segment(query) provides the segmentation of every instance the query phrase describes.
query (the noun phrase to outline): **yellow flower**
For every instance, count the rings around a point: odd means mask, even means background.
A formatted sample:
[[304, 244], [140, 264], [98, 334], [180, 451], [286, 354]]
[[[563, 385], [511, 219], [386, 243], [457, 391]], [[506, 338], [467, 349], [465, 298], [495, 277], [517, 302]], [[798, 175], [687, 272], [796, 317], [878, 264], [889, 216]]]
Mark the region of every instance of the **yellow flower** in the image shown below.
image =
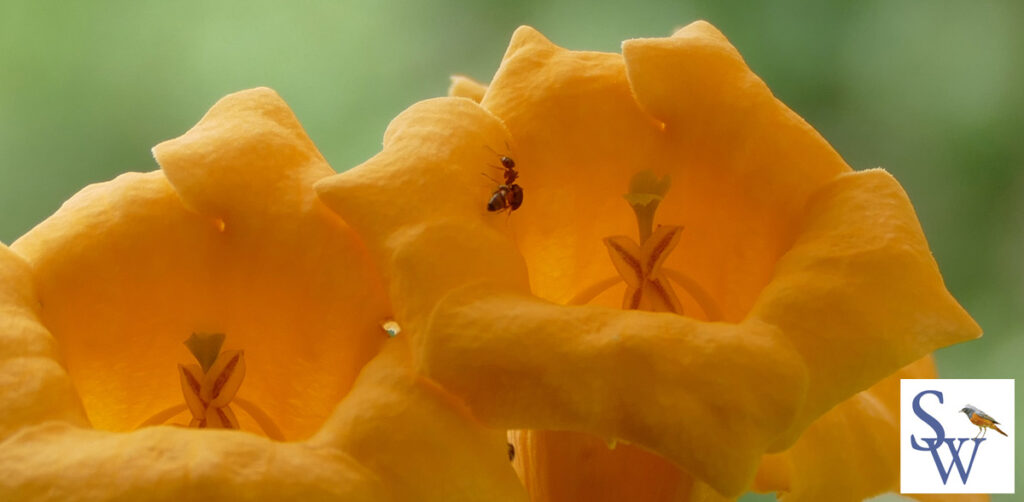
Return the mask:
[[[763, 454], [787, 450], [823, 413], [938, 348], [980, 336], [980, 329], [946, 290], [905, 192], [885, 170], [853, 171], [811, 127], [772, 96], [725, 38], [708, 23], [696, 22], [667, 38], [627, 40], [621, 54], [565, 51], [528, 27], [518, 29], [490, 86], [456, 77], [450, 97], [419, 102], [396, 118], [385, 133], [383, 151], [360, 166], [317, 182], [319, 196], [356, 229], [387, 276], [397, 322], [409, 327], [418, 370], [459, 396], [479, 419], [493, 427], [527, 430], [517, 436], [521, 472], [535, 500], [715, 496], [702, 483], [730, 497], [750, 486]], [[496, 177], [503, 155], [514, 159], [524, 197], [521, 208], [505, 216], [485, 210], [498, 184], [480, 175]], [[644, 205], [628, 187], [646, 172], [672, 181], [650, 220], [630, 210]], [[643, 259], [656, 226], [682, 228], [672, 252]], [[659, 265], [632, 276], [616, 260]], [[658, 284], [672, 286], [678, 303], [656, 291]], [[660, 300], [624, 302], [635, 291]], [[627, 245], [619, 236], [631, 234], [639, 223], [639, 239]], [[622, 310], [622, 305], [669, 312]], [[801, 490], [795, 473], [789, 489]]]
[[[484, 492], [489, 500], [525, 500], [525, 493], [507, 462], [505, 433], [482, 428], [456, 399], [413, 371], [406, 332], [391, 340], [381, 327], [391, 310], [382, 281], [351, 229], [317, 200], [311, 183], [333, 173], [283, 101], [267, 88], [225, 96], [190, 132], [153, 149], [161, 171], [125, 174], [112, 181], [88, 187], [9, 248], [0, 247], [0, 500], [294, 500], [469, 500]], [[189, 343], [202, 366], [189, 366], [192, 356], [181, 342], [194, 332], [224, 333], [212, 350]], [[245, 430], [200, 430], [153, 424], [165, 423]]]

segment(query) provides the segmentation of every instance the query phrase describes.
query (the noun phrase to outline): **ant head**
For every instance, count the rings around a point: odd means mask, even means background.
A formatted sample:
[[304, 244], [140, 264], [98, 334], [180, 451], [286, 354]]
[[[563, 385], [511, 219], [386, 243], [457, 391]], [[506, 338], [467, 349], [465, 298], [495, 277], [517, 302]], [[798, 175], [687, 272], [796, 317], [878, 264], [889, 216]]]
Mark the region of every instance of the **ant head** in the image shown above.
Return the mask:
[[515, 168], [516, 164], [515, 164], [514, 160], [509, 157], [505, 156], [500, 157], [500, 161], [502, 165], [505, 169], [511, 169]]

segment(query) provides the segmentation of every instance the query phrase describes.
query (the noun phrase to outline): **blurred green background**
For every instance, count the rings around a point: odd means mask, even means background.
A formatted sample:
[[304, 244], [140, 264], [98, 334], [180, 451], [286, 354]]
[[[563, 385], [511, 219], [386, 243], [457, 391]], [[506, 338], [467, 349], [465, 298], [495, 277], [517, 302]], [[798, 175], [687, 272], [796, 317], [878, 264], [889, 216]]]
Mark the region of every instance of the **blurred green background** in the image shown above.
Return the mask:
[[[884, 166], [901, 181], [912, 198], [949, 288], [987, 332], [982, 340], [942, 350], [937, 355], [943, 377], [1010, 378], [1024, 375], [1024, 34], [1024, 2], [918, 2], [902, 1], [764, 2], [669, 1], [601, 6], [588, 1], [459, 2], [455, 1], [155, 2], [3, 1], [0, 5], [0, 240], [9, 244], [87, 183], [107, 180], [124, 171], [156, 169], [149, 150], [155, 143], [183, 134], [221, 95], [259, 85], [272, 86], [287, 100], [327, 159], [339, 171], [355, 165], [377, 152], [387, 122], [414, 101], [445, 94], [450, 74], [462, 73], [487, 82], [496, 69], [512, 31], [520, 24], [533, 25], [559, 45], [574, 49], [618, 51], [621, 39], [661, 35], [700, 17], [719, 26], [778, 97], [815, 126], [856, 169]], [[1018, 458], [1017, 478], [1024, 479], [1024, 459]]]

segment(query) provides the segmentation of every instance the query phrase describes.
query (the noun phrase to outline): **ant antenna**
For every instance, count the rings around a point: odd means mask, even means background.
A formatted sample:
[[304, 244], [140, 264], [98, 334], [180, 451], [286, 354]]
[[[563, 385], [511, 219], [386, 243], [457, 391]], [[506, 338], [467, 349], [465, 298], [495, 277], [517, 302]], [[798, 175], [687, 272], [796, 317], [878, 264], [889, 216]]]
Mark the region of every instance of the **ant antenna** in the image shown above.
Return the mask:
[[498, 152], [492, 148], [488, 145], [484, 144], [483, 146], [496, 156], [499, 157], [507, 157], [511, 156], [511, 148], [507, 140], [503, 142], [505, 143], [507, 154], [503, 154]]

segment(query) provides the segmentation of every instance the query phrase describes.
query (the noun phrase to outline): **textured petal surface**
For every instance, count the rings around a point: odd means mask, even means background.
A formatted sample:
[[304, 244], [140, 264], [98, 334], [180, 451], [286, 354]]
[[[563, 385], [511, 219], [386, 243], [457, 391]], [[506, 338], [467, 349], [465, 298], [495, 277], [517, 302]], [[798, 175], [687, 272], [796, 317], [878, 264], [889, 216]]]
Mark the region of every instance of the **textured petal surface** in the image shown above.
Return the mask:
[[267, 408], [288, 439], [306, 438], [318, 429], [382, 340], [379, 323], [389, 315], [383, 287], [360, 243], [342, 221], [323, 207], [310, 189], [314, 180], [333, 172], [320, 157], [283, 101], [270, 89], [257, 89], [226, 96], [189, 132], [154, 149], [164, 172], [125, 174], [112, 181], [88, 187], [11, 247], [32, 264], [42, 304], [42, 318], [62, 345], [68, 368], [94, 427], [110, 430], [131, 430], [157, 411], [181, 401], [175, 366], [193, 360], [181, 342], [193, 332], [227, 333], [227, 349], [245, 349], [249, 372], [238, 394]]
[[806, 402], [783, 443], [795, 437], [808, 424], [830, 407], [908, 364], [941, 347], [980, 336], [980, 329], [946, 289], [910, 203], [900, 185], [884, 170], [871, 170], [840, 175], [821, 189], [810, 199], [799, 237], [788, 252], [777, 262], [775, 277], [764, 290], [750, 316], [778, 327], [802, 355], [811, 376]]
[[[493, 155], [482, 145], [505, 143], [500, 126], [486, 111], [466, 100], [440, 99], [417, 104], [394, 121], [385, 137], [385, 150], [367, 163], [316, 184], [321, 195], [330, 207], [338, 209], [379, 254], [382, 267], [389, 272], [398, 322], [424, 329], [413, 335], [419, 363], [426, 374], [460, 396], [489, 425], [510, 428], [565, 429], [625, 440], [660, 452], [715, 483], [738, 491], [753, 473], [758, 458], [776, 432], [787, 425], [803, 391], [802, 365], [778, 338], [778, 333], [762, 325], [707, 324], [679, 316], [593, 307], [564, 308], [526, 295], [524, 276], [514, 244], [516, 228], [485, 209], [488, 188], [470, 185]], [[767, 391], [757, 384], [766, 380], [780, 383]], [[712, 458], [701, 451], [722, 452]], [[430, 167], [434, 176], [421, 176]]]
[[396, 501], [428, 500], [439, 501], [492, 500], [502, 502], [521, 502], [527, 500], [526, 493], [509, 464], [505, 431], [483, 428], [459, 400], [429, 380], [412, 372], [412, 359], [403, 329], [402, 339], [387, 341], [383, 354], [369, 364], [353, 389], [321, 432], [309, 442], [314, 445], [329, 445], [358, 459], [364, 467], [386, 483]]
[[[466, 99], [439, 99], [416, 104], [390, 124], [382, 153], [360, 166], [317, 183], [319, 196], [363, 235], [389, 280], [399, 322], [415, 326], [414, 353], [421, 371], [461, 397], [484, 423], [514, 429], [569, 430], [591, 434], [600, 440], [621, 439], [660, 454], [726, 495], [738, 494], [749, 482], [764, 451], [786, 449], [812, 421], [834, 406], [936, 348], [979, 336], [979, 329], [945, 290], [908, 200], [897, 183], [881, 170], [855, 174], [814, 130], [771, 95], [719, 32], [701, 21], [668, 38], [626, 41], [623, 55], [561, 50], [531, 28], [519, 28], [479, 106]], [[618, 275], [603, 243], [607, 236], [628, 234], [636, 228], [629, 207], [622, 198], [634, 173], [645, 170], [673, 178], [654, 223], [686, 227], [663, 264], [707, 291], [722, 322], [703, 322], [704, 311], [692, 295], [680, 294], [683, 311], [696, 317], [616, 310], [624, 289], [614, 287], [587, 306], [560, 306], [589, 286]], [[480, 176], [505, 153], [515, 158], [525, 196], [523, 207], [506, 217], [486, 212], [485, 203], [496, 186]]]
[[0, 410], [0, 443], [20, 429], [47, 421], [57, 421], [80, 426], [88, 423], [71, 381], [60, 361], [60, 350], [56, 341], [40, 320], [40, 307], [29, 265], [5, 245], [0, 244]]
[[[282, 101], [269, 89], [254, 89], [223, 98], [189, 133], [154, 149], [164, 171], [127, 175], [85, 189], [11, 248], [0, 246], [0, 473], [0, 500], [388, 500], [392, 501], [527, 500], [507, 460], [504, 432], [484, 429], [455, 398], [414, 372], [405, 338], [390, 341], [378, 324], [391, 315], [382, 280], [353, 232], [313, 196], [311, 182], [331, 172]], [[159, 410], [180, 409], [185, 424], [191, 419], [182, 395], [180, 364], [193, 358], [181, 342], [193, 332], [227, 333], [225, 359], [245, 351], [246, 373], [232, 407], [204, 409], [207, 420], [258, 430], [241, 410], [258, 404], [292, 442], [276, 442], [247, 432], [161, 426], [134, 428]]]
[[487, 86], [468, 77], [457, 75], [451, 78], [451, 84], [448, 90], [448, 95], [454, 97], [462, 97], [470, 99], [475, 102], [479, 103], [483, 98], [487, 90]]
[[[623, 198], [633, 173], [649, 169], [660, 175], [679, 170], [675, 161], [666, 161], [667, 146], [658, 121], [643, 112], [636, 103], [627, 80], [623, 58], [617, 54], [569, 51], [556, 46], [530, 27], [520, 27], [515, 33], [481, 105], [501, 119], [511, 135], [511, 154], [518, 164], [526, 201], [510, 220], [515, 230], [516, 246], [529, 265], [531, 290], [539, 296], [562, 304], [597, 278], [615, 274], [601, 241], [611, 235], [635, 235], [634, 216]], [[685, 198], [670, 191], [667, 200]], [[606, 305], [618, 307], [621, 295]]]
[[522, 480], [529, 490], [532, 502], [592, 501], [649, 501], [668, 500], [678, 502], [692, 502], [693, 478], [658, 455], [630, 445], [605, 441], [588, 434], [563, 431], [518, 431], [512, 435], [517, 454], [515, 464]]
[[283, 443], [236, 431], [186, 429], [175, 427], [149, 427], [129, 433], [104, 432], [53, 421], [24, 428], [0, 443], [0, 499], [11, 500], [95, 501], [106, 500], [233, 500], [456, 501], [487, 500], [524, 502], [527, 498], [506, 458], [504, 433], [482, 429], [452, 397], [412, 373], [403, 341], [388, 341], [383, 351], [367, 367], [320, 433], [307, 441]]

